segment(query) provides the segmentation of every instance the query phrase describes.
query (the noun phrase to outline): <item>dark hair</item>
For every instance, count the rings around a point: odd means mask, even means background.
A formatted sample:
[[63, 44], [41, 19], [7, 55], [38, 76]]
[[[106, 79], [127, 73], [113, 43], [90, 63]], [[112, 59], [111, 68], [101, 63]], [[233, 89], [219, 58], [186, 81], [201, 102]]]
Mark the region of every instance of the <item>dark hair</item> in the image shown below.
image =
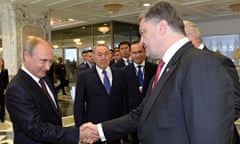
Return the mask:
[[4, 70], [5, 68], [4, 60], [1, 56], [0, 58], [2, 61], [2, 65], [1, 69]]
[[119, 52], [119, 48], [114, 48], [113, 51], [113, 53]]
[[[139, 40], [135, 41], [134, 41], [130, 44], [132, 45], [137, 44], [141, 41]], [[146, 49], [144, 48], [146, 47], [142, 46], [144, 50]], [[131, 51], [131, 46], [130, 49]]]
[[126, 43], [130, 48], [131, 43], [130, 45], [130, 42], [126, 41], [121, 42], [119, 43], [118, 47], [119, 49], [121, 45], [125, 45]]
[[166, 20], [168, 22], [169, 26], [170, 26], [177, 32], [181, 32], [179, 33], [185, 34], [183, 21], [181, 17], [178, 14], [176, 10], [171, 4], [167, 2], [161, 2], [163, 1], [155, 3], [153, 6], [150, 7], [139, 16], [138, 21], [139, 22], [142, 20], [147, 21], [151, 20], [152, 22], [157, 23], [162, 20]]
[[91, 49], [86, 52], [93, 52], [93, 50]]
[[140, 42], [138, 39], [137, 41], [135, 41], [131, 42], [131, 45], [136, 44]]
[[88, 52], [89, 51], [84, 50], [86, 51], [82, 51], [82, 54], [84, 54]]

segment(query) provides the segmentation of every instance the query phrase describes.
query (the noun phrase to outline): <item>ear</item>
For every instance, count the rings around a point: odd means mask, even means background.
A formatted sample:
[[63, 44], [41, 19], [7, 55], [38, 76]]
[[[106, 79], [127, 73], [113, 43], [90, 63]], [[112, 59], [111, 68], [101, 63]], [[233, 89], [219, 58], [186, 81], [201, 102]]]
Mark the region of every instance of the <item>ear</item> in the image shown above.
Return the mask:
[[168, 22], [165, 20], [160, 20], [158, 24], [158, 28], [161, 35], [166, 33], [168, 29]]
[[29, 53], [26, 51], [23, 52], [23, 57], [25, 61], [29, 61], [30, 57], [31, 57]]

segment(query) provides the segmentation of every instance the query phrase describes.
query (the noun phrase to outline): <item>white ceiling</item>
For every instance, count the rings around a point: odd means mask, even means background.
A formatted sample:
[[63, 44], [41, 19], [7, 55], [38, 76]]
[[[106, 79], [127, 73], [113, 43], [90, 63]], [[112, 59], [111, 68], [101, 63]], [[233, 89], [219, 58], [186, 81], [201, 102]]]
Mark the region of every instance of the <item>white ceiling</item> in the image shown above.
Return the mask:
[[[142, 6], [145, 3], [153, 3], [157, 0], [0, 0], [0, 5], [8, 3], [13, 3], [24, 4], [27, 8], [27, 14], [30, 14], [32, 16], [39, 16], [43, 15], [47, 13], [47, 11], [51, 11], [51, 17], [63, 21], [53, 26], [53, 28], [57, 29], [65, 27], [72, 27], [78, 25], [83, 25], [102, 22], [113, 20], [132, 23], [136, 23], [137, 18], [140, 13], [146, 8]], [[184, 19], [190, 20], [199, 23], [197, 22], [215, 21], [219, 20], [239, 18], [240, 16], [240, 12], [233, 12], [229, 6], [234, 3], [240, 3], [240, 0], [165, 0], [173, 4], [177, 10], [181, 13]], [[104, 4], [117, 3], [124, 5], [123, 6], [118, 13], [111, 14], [104, 9]], [[66, 20], [70, 18], [76, 20], [71, 22], [70, 22]]]

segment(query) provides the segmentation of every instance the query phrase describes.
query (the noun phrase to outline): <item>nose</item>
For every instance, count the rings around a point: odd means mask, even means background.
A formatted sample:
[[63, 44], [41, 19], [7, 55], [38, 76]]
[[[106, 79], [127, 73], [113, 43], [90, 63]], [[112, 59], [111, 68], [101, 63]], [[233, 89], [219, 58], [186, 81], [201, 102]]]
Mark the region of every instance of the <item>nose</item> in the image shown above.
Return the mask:
[[46, 61], [45, 66], [46, 70], [49, 71], [51, 67], [52, 63], [51, 61]]
[[143, 37], [144, 36], [141, 36], [139, 44], [142, 46], [144, 46]]

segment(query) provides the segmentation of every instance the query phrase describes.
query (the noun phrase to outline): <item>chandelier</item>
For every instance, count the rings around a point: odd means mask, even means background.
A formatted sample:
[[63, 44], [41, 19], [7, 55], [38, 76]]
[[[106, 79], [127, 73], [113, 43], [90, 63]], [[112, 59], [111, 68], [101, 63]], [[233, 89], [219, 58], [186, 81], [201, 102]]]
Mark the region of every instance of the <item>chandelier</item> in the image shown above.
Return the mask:
[[108, 12], [112, 14], [116, 13], [121, 9], [123, 5], [118, 3], [110, 3], [112, 4], [108, 4], [104, 5], [104, 7]]
[[105, 34], [110, 31], [110, 30], [109, 26], [100, 26], [99, 28], [98, 26], [98, 31], [103, 33], [104, 34]]
[[240, 3], [234, 3], [236, 4], [231, 4], [230, 7], [233, 12], [240, 12]]

